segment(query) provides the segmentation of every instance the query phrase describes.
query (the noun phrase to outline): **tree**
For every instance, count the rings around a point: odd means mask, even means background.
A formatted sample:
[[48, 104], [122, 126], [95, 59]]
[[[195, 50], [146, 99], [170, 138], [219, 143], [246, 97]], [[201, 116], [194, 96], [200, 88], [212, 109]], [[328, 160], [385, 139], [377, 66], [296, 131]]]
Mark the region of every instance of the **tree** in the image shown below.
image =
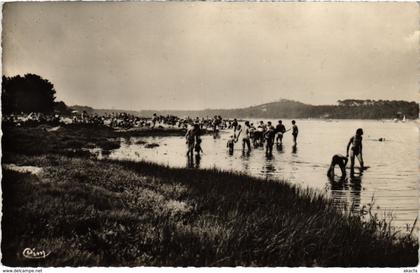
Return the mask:
[[23, 78], [19, 75], [11, 77], [2, 76], [2, 110], [5, 114], [22, 112], [27, 113], [33, 112], [50, 113], [54, 110], [54, 106], [55, 94], [56, 92], [52, 83], [36, 74], [25, 74]]

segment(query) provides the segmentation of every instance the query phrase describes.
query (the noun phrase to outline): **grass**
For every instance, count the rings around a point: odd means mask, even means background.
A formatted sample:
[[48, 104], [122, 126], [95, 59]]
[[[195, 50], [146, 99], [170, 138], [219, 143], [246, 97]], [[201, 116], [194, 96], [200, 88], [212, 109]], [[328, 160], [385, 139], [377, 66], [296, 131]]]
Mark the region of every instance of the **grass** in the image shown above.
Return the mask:
[[[396, 236], [391, 229], [374, 217], [365, 223], [357, 216], [339, 213], [330, 201], [310, 190], [300, 188], [281, 181], [263, 180], [225, 171], [169, 168], [150, 163], [106, 160], [102, 161], [53, 153], [38, 155], [9, 154], [6, 161], [22, 165], [40, 166], [44, 171], [38, 176], [3, 170], [3, 218], [2, 263], [9, 266], [314, 266], [403, 267], [416, 266], [418, 262], [418, 241], [409, 235]], [[21, 252], [26, 246], [51, 251], [51, 255], [44, 260], [27, 260], [22, 257]]]

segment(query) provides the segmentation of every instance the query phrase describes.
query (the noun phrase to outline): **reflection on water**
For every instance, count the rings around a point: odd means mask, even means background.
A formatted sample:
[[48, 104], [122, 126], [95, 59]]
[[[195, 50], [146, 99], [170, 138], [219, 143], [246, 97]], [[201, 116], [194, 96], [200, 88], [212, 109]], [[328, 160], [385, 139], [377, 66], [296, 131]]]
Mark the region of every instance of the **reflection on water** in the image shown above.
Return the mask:
[[297, 153], [297, 145], [293, 145], [292, 148], [292, 153], [295, 154]]
[[277, 144], [276, 146], [276, 150], [280, 153], [283, 153], [283, 144]]
[[[122, 139], [121, 148], [112, 152], [108, 157], [118, 159], [143, 160], [155, 162], [170, 166], [194, 168], [215, 168], [244, 172], [250, 175], [273, 179], [287, 179], [290, 183], [294, 183], [304, 187], [309, 187], [317, 189], [333, 199], [338, 207], [352, 207], [357, 210], [371, 203], [374, 196], [373, 210], [381, 216], [392, 211], [394, 226], [403, 227], [407, 224], [412, 225], [418, 213], [419, 197], [417, 172], [418, 174], [417, 144], [418, 134], [415, 122], [401, 123], [370, 121], [344, 121], [328, 122], [316, 120], [302, 120], [297, 122], [299, 129], [298, 145], [293, 145], [293, 140], [291, 134], [285, 134], [282, 145], [275, 145], [272, 155], [266, 156], [264, 147], [253, 147], [251, 152], [242, 152], [242, 143], [236, 143], [232, 152], [228, 151], [226, 144], [232, 132], [222, 132], [216, 135], [209, 135], [203, 136], [201, 146], [204, 153], [199, 157], [188, 158], [185, 156], [187, 148], [183, 137], [150, 137]], [[365, 164], [371, 167], [367, 171], [358, 174], [353, 178], [340, 179], [339, 177], [329, 180], [326, 173], [333, 155], [338, 153], [345, 154], [346, 145], [349, 139], [359, 127], [364, 128], [364, 156]], [[140, 140], [150, 143], [158, 143], [159, 147], [148, 149]], [[377, 141], [384, 137], [387, 141]], [[290, 125], [290, 120], [284, 122]]]
[[352, 212], [356, 213], [360, 211], [362, 184], [362, 175], [357, 176], [357, 175], [350, 178], [340, 177], [329, 178], [331, 196], [335, 204], [339, 207], [346, 210], [350, 209]]
[[275, 160], [273, 157], [273, 155], [266, 155], [266, 162], [262, 168], [261, 173], [263, 175], [268, 178], [273, 178], [277, 172], [275, 165]]

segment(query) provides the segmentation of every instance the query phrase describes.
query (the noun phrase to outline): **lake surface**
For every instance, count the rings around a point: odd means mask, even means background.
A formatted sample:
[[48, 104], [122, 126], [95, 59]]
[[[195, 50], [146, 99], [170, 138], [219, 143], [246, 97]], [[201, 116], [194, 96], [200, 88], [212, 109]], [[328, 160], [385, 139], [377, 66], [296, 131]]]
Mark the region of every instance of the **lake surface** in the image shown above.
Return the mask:
[[[297, 120], [299, 131], [297, 148], [293, 149], [291, 132], [285, 133], [282, 149], [274, 149], [272, 158], [267, 158], [263, 148], [253, 149], [250, 154], [243, 154], [240, 141], [236, 144], [233, 155], [229, 155], [225, 144], [234, 131], [228, 130], [220, 133], [218, 137], [207, 135], [202, 137], [202, 148], [204, 152], [199, 161], [189, 162], [186, 156], [186, 146], [184, 137], [149, 137], [122, 139], [121, 147], [111, 153], [109, 157], [115, 159], [144, 160], [177, 167], [214, 168], [244, 172], [252, 176], [277, 179], [285, 179], [294, 184], [315, 189], [334, 200], [335, 204], [339, 207], [352, 207], [356, 211], [373, 202], [373, 212], [378, 214], [381, 218], [385, 217], [389, 218], [391, 212], [393, 219], [392, 224], [404, 232], [409, 224], [411, 227], [418, 214], [419, 208], [419, 179], [418, 142], [419, 138], [417, 124], [412, 121], [406, 122], [350, 120]], [[371, 167], [360, 175], [356, 175], [355, 179], [348, 178], [342, 183], [332, 182], [327, 178], [326, 173], [333, 155], [339, 153], [345, 155], [346, 146], [350, 138], [360, 126], [364, 131], [363, 148], [365, 165]], [[147, 148], [141, 141], [160, 144], [158, 148]], [[282, 120], [287, 129], [291, 127], [290, 120]], [[378, 141], [379, 138], [386, 138], [383, 142]], [[340, 174], [340, 170], [336, 167], [336, 174]]]

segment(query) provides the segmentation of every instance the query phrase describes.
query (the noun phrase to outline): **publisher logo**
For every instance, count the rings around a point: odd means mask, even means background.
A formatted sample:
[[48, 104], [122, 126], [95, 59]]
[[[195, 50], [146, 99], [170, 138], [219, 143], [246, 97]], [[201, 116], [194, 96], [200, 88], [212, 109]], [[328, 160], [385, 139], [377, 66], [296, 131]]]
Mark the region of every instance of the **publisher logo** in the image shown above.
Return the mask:
[[50, 252], [46, 252], [45, 250], [38, 250], [34, 248], [25, 248], [22, 253], [23, 256], [28, 259], [44, 259], [50, 255]]

